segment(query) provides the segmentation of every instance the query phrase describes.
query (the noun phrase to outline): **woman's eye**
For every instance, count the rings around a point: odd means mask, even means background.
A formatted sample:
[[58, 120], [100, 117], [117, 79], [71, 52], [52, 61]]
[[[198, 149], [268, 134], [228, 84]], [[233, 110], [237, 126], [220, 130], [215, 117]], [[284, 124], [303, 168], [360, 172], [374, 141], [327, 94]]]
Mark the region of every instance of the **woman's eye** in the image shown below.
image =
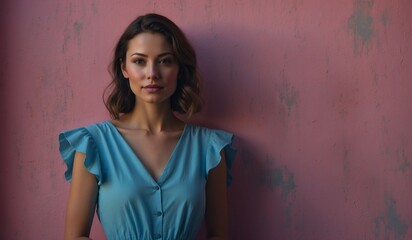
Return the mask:
[[160, 64], [165, 65], [170, 65], [173, 61], [173, 60], [169, 58], [164, 58], [166, 59], [161, 59], [159, 62]]
[[145, 63], [145, 60], [143, 59], [137, 59], [133, 62], [139, 65], [141, 65]]

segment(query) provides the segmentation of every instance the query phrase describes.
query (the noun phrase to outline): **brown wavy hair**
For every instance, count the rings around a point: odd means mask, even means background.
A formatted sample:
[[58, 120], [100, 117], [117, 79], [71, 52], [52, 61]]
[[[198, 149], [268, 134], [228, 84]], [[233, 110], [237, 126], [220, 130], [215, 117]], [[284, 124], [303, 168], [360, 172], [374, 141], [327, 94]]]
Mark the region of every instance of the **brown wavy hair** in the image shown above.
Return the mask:
[[115, 48], [113, 59], [109, 67], [109, 71], [112, 76], [112, 81], [106, 89], [103, 98], [108, 92], [109, 94], [105, 102], [106, 107], [113, 119], [119, 119], [120, 115], [131, 112], [135, 105], [135, 94], [131, 91], [128, 79], [124, 78], [121, 68], [122, 59], [126, 59], [126, 55], [129, 41], [138, 34], [144, 32], [161, 33], [172, 47], [175, 56], [179, 64], [179, 70], [176, 90], [171, 97], [171, 107], [173, 111], [184, 114], [188, 117], [201, 110], [203, 101], [200, 95], [200, 86], [201, 80], [198, 71], [196, 53], [183, 33], [176, 24], [162, 15], [152, 13], [138, 17], [129, 25], [121, 36]]

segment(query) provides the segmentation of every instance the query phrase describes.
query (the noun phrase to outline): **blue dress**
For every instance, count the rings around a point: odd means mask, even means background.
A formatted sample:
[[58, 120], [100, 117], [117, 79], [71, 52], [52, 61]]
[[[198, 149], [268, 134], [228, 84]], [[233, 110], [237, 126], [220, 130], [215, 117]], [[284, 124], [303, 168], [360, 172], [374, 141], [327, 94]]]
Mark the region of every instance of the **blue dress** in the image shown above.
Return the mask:
[[[67, 166], [65, 176], [67, 181], [71, 181], [74, 156], [76, 151], [86, 154], [84, 165], [97, 178], [98, 186], [97, 213], [106, 236], [108, 240], [117, 239], [162, 239], [166, 240], [185, 239], [195, 239], [205, 213], [205, 188], [209, 171], [218, 165], [221, 159], [220, 152], [224, 149], [228, 168], [229, 169], [236, 153], [231, 146], [233, 134], [220, 130], [215, 130], [197, 126], [187, 123], [170, 157], [160, 178], [156, 181], [151, 176], [117, 129], [109, 120], [92, 125], [64, 132], [59, 135], [60, 149], [61, 156]], [[230, 174], [228, 174], [228, 184], [230, 181]]]

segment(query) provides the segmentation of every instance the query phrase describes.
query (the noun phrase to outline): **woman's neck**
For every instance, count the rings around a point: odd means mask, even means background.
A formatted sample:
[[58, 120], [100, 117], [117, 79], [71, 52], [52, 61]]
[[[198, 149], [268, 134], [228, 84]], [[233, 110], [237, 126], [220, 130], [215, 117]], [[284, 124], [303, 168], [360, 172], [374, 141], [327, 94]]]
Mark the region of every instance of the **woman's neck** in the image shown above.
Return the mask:
[[139, 104], [136, 103], [134, 109], [129, 113], [123, 116], [120, 121], [128, 127], [126, 128], [137, 129], [143, 129], [153, 134], [165, 131], [175, 130], [179, 129], [183, 127], [184, 123], [175, 117], [169, 103], [161, 104], [151, 104], [147, 103]]

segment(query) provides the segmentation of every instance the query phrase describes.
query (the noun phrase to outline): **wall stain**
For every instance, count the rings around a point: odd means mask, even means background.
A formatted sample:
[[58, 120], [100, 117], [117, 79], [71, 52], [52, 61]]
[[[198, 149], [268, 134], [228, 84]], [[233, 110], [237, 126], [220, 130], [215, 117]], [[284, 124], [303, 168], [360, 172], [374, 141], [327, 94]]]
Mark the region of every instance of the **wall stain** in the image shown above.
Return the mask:
[[281, 188], [281, 195], [283, 199], [287, 199], [290, 193], [296, 189], [296, 186], [294, 178], [294, 174], [289, 171], [288, 168], [284, 167], [282, 168], [275, 168], [274, 174], [275, 173], [274, 177], [275, 181], [275, 185], [279, 185]]
[[69, 34], [64, 34], [64, 38], [62, 48], [62, 52], [65, 53], [67, 48], [68, 43], [71, 37]]
[[388, 25], [388, 17], [386, 13], [385, 12], [381, 13], [380, 18], [380, 19], [382, 23], [385, 27]]
[[393, 236], [395, 240], [399, 240], [404, 239], [409, 229], [409, 225], [400, 217], [397, 209], [396, 202], [392, 196], [387, 195], [385, 198], [385, 212], [383, 215], [379, 216], [374, 219], [375, 229], [375, 239], [392, 239]]
[[364, 43], [370, 40], [374, 31], [372, 27], [373, 21], [373, 17], [369, 15], [367, 15], [361, 11], [357, 9], [353, 14], [349, 20], [349, 24], [350, 28], [354, 31], [355, 37], [359, 37], [363, 40], [363, 44]]
[[349, 161], [348, 157], [349, 153], [349, 150], [347, 146], [345, 146], [343, 152], [343, 170], [345, 175], [348, 175], [349, 173]]
[[344, 177], [343, 190], [345, 198], [345, 201], [349, 200], [348, 199], [349, 186], [347, 182], [349, 178], [350, 169], [349, 164], [349, 150], [347, 146], [345, 144], [343, 151], [343, 158], [342, 165]]
[[24, 171], [23, 160], [21, 156], [22, 149], [20, 148], [25, 144], [22, 144], [23, 141], [21, 136], [18, 135], [21, 135], [16, 132], [18, 131], [14, 131], [14, 142], [15, 140], [14, 149], [14, 153], [16, 157], [16, 166], [15, 164], [17, 174], [16, 175], [17, 179], [20, 180], [21, 180], [24, 175]]
[[64, 7], [66, 14], [66, 20], [64, 30], [64, 37], [62, 47], [62, 53], [65, 53], [68, 47], [68, 44], [71, 38], [70, 31], [70, 24], [69, 24], [71, 20], [70, 20], [72, 13], [72, 5], [70, 1], [69, 4], [69, 5]]
[[[73, 22], [72, 17], [72, 7], [71, 2], [67, 7], [67, 11], [66, 9], [67, 15], [64, 30], [64, 37], [62, 47], [62, 52], [65, 53], [72, 39], [77, 41], [78, 48], [81, 44], [81, 39], [84, 27], [84, 23], [80, 20], [77, 20]], [[92, 4], [92, 12], [97, 11], [97, 8], [95, 9]], [[80, 17], [83, 18], [85, 17]]]
[[354, 0], [354, 10], [348, 21], [348, 28], [353, 31], [354, 39], [354, 53], [361, 53], [365, 45], [369, 43], [372, 38], [374, 34], [374, 19], [370, 13], [373, 6], [373, 0]]
[[281, 2], [283, 6], [281, 7], [284, 8], [286, 11], [287, 9], [288, 14], [292, 14], [296, 12], [298, 8], [298, 3], [299, 5], [300, 3], [301, 5], [301, 1], [299, 1], [299, 4], [298, 2], [298, 0], [294, 0], [292, 1], [288, 0], [284, 0]]
[[75, 21], [73, 25], [74, 30], [76, 38], [77, 38], [77, 44], [79, 47], [81, 43], [80, 39], [83, 28], [83, 23], [80, 21]]
[[184, 13], [184, 5], [185, 3], [181, 1], [183, 0], [178, 0], [180, 1], [175, 1], [173, 2], [174, 8], [175, 9], [179, 9], [177, 10], [181, 13], [180, 15], [182, 18], [185, 14]]
[[294, 175], [286, 166], [278, 167], [273, 167], [273, 161], [269, 157], [268, 161], [270, 166], [266, 169], [267, 172], [262, 175], [261, 182], [265, 185], [267, 185], [270, 189], [270, 190], [274, 191], [276, 187], [280, 187], [281, 191], [281, 197], [284, 201], [288, 199], [290, 194], [296, 190], [296, 185], [294, 177]]
[[81, 32], [83, 28], [83, 26], [82, 22], [76, 21], [75, 21], [73, 25], [75, 32], [77, 36], [80, 36]]
[[297, 103], [298, 93], [293, 86], [291, 86], [289, 82], [285, 80], [280, 84], [279, 93], [279, 97], [281, 102], [286, 106], [288, 111], [288, 115], [290, 115], [292, 107], [294, 107]]
[[93, 1], [91, 6], [92, 12], [95, 16], [96, 15], [98, 14], [98, 9], [95, 1]]
[[350, 90], [351, 89], [345, 89], [344, 92], [340, 93], [337, 103], [336, 108], [341, 119], [345, 119], [350, 113], [351, 110], [355, 109], [355, 108], [359, 103], [359, 90], [358, 88]]
[[399, 171], [403, 173], [404, 173], [409, 169], [410, 165], [410, 161], [405, 151], [405, 149], [407, 149], [406, 143], [404, 139], [402, 141], [402, 146], [400, 150], [400, 152], [398, 152], [399, 157], [401, 161], [401, 163], [398, 168]]
[[404, 173], [410, 166], [410, 162], [406, 155], [405, 156], [403, 152], [402, 154], [403, 162], [401, 164], [399, 168], [400, 171]]
[[382, 124], [381, 130], [382, 128], [382, 133], [384, 136], [388, 136], [389, 134], [389, 127], [390, 119], [388, 119], [388, 117], [384, 115], [382, 115], [381, 120], [381, 126]]
[[276, 188], [279, 187], [281, 191], [281, 198], [284, 205], [283, 207], [285, 219], [287, 226], [291, 226], [292, 221], [293, 201], [289, 198], [291, 198], [291, 194], [295, 192], [297, 186], [295, 182], [294, 175], [286, 166], [276, 167], [274, 165], [274, 161], [271, 157], [267, 156], [268, 166], [264, 168], [262, 174], [260, 174], [260, 178], [261, 184], [268, 187], [271, 191], [275, 191]]

